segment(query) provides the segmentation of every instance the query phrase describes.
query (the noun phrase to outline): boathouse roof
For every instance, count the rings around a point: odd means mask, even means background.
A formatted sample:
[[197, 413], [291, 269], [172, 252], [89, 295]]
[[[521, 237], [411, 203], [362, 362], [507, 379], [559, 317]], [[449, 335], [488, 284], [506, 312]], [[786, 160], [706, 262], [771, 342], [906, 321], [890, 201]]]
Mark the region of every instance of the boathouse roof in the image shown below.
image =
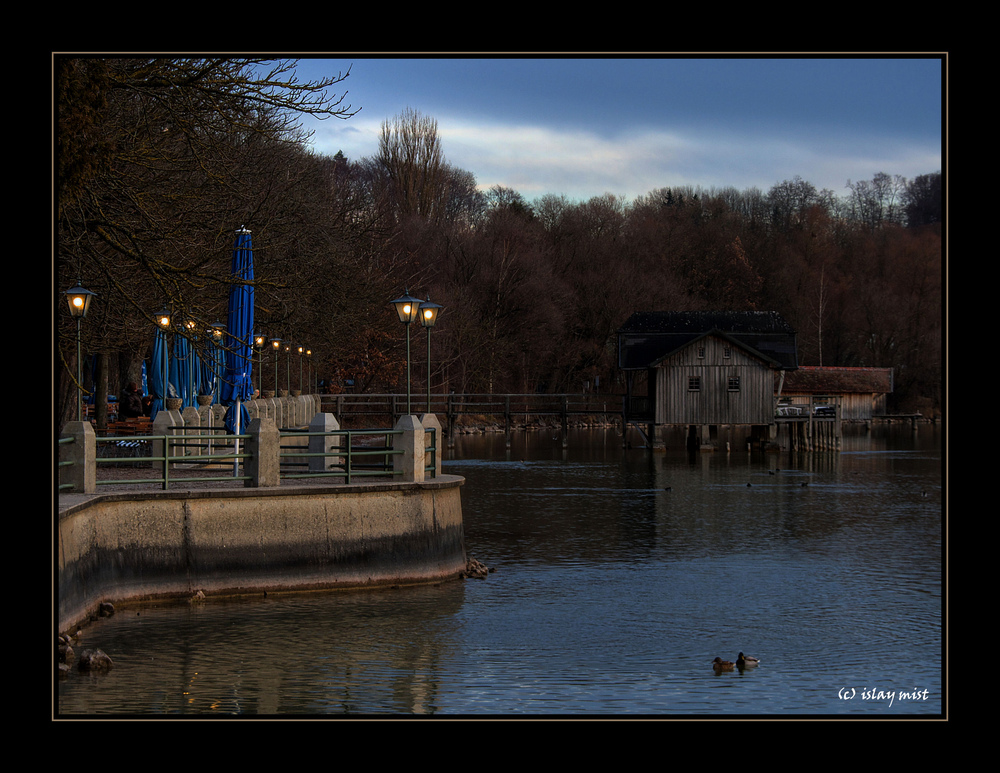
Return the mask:
[[646, 368], [667, 355], [684, 347], [706, 334], [719, 333], [773, 363], [776, 368], [793, 371], [797, 366], [796, 333], [777, 312], [686, 311], [682, 312], [636, 312], [618, 329], [619, 367], [625, 370]]

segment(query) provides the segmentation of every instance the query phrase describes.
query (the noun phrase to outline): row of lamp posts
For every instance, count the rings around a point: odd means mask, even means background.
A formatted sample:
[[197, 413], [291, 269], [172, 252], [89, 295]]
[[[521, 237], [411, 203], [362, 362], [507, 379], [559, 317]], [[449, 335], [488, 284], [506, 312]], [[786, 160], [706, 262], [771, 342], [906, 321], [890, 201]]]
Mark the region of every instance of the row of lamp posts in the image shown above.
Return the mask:
[[[77, 420], [82, 421], [83, 414], [82, 361], [82, 322], [88, 312], [95, 293], [83, 287], [79, 280], [77, 285], [63, 293], [66, 297], [71, 317], [76, 320], [77, 330]], [[296, 348], [299, 354], [300, 363], [299, 383], [303, 385], [303, 356], [310, 358], [313, 351], [299, 344]], [[166, 346], [163, 350], [164, 362], [161, 363], [164, 383], [162, 384], [164, 399], [168, 394], [167, 384], [169, 379]], [[278, 387], [278, 353], [283, 343], [282, 339], [274, 338], [271, 343], [275, 353], [275, 392]], [[165, 311], [159, 313], [156, 318], [157, 324], [165, 331], [170, 328], [172, 319], [170, 312]], [[261, 353], [260, 362], [262, 366], [264, 343], [268, 340], [263, 335], [255, 335], [255, 344]], [[216, 341], [221, 340], [224, 329], [221, 324], [211, 325], [211, 333]], [[287, 364], [286, 385], [290, 386], [290, 362]], [[290, 358], [292, 346], [286, 343], [286, 351]], [[262, 391], [262, 367], [259, 376], [259, 387]], [[310, 365], [310, 383], [312, 378]]]
[[430, 333], [436, 322], [438, 314], [443, 307], [430, 301], [429, 297], [423, 302], [409, 295], [408, 291], [404, 291], [404, 295], [390, 303], [395, 309], [400, 322], [406, 326], [407, 414], [411, 413], [410, 339], [410, 325], [418, 320], [427, 331], [427, 376], [426, 411], [430, 414]]
[[[423, 302], [405, 292], [403, 296], [391, 302], [395, 309], [399, 319], [406, 327], [407, 414], [411, 414], [410, 325], [419, 320], [427, 332], [427, 365], [426, 410], [430, 413], [430, 365], [430, 333], [436, 322], [438, 314], [443, 307], [430, 301], [429, 297]], [[78, 390], [77, 420], [82, 422], [82, 362], [81, 325], [89, 310], [91, 301], [96, 294], [86, 288], [78, 281], [76, 286], [65, 292], [71, 315], [77, 321], [77, 372]], [[288, 355], [286, 362], [286, 385], [290, 386], [290, 363], [291, 345], [278, 338], [272, 338], [271, 342], [275, 359], [275, 392], [278, 388], [278, 355], [283, 343]], [[302, 355], [311, 356], [311, 351], [302, 346], [297, 346], [300, 359], [299, 383], [302, 384]], [[170, 314], [165, 312], [158, 315], [157, 322], [165, 329], [170, 326]], [[264, 336], [256, 335], [255, 343], [263, 358]], [[163, 375], [164, 379], [163, 392], [165, 398], [167, 394], [167, 367], [164, 361]], [[258, 386], [262, 389], [262, 367]]]
[[[270, 342], [274, 355], [274, 392], [278, 392], [279, 367], [278, 356], [283, 346], [286, 353], [286, 389], [290, 392], [290, 375], [291, 371], [290, 364], [293, 345], [279, 338], [271, 338]], [[312, 383], [311, 362], [312, 350], [302, 345], [294, 346], [299, 355], [299, 381], [300, 389], [304, 383], [308, 383], [307, 392], [311, 387]], [[260, 361], [261, 361], [259, 388], [263, 391], [263, 379], [262, 370], [263, 352], [267, 339], [262, 335], [256, 335], [255, 344], [261, 353]], [[303, 357], [310, 362], [308, 377], [308, 382], [303, 381]]]

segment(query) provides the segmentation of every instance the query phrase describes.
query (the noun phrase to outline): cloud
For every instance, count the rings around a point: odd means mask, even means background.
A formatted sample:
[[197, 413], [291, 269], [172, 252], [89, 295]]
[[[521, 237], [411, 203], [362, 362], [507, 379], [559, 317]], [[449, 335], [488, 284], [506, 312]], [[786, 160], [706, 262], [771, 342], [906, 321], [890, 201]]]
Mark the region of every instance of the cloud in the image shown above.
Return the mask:
[[[548, 194], [563, 195], [572, 200], [585, 200], [608, 192], [631, 199], [659, 188], [680, 186], [769, 190], [775, 184], [799, 176], [819, 189], [828, 188], [838, 195], [845, 194], [847, 180], [869, 179], [881, 171], [910, 178], [941, 169], [940, 154], [937, 149], [883, 137], [866, 137], [809, 130], [800, 133], [705, 127], [686, 127], [682, 130], [648, 128], [624, 128], [615, 133], [533, 124], [517, 124], [438, 117], [438, 129], [447, 162], [472, 173], [483, 190], [498, 185], [515, 189], [529, 200]], [[313, 142], [318, 152], [332, 154], [341, 149], [352, 160], [376, 154], [381, 123], [352, 120], [351, 124], [319, 125]]]

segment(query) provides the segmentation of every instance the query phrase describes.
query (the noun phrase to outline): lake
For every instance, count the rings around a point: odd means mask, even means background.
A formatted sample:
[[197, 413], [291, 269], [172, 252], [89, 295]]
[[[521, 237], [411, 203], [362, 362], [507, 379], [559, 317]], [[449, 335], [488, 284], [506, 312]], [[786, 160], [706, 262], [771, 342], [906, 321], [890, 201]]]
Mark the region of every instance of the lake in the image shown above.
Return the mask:
[[[488, 577], [413, 588], [342, 592], [273, 594], [264, 599], [131, 608], [86, 627], [78, 648], [101, 648], [113, 658], [116, 667], [105, 675], [74, 672], [56, 685], [58, 716], [288, 717], [621, 718], [733, 717], [937, 717], [944, 711], [943, 551], [944, 499], [941, 426], [896, 424], [867, 430], [851, 426], [840, 453], [705, 452], [625, 450], [615, 429], [571, 431], [567, 450], [551, 432], [517, 432], [508, 450], [502, 434], [459, 436], [443, 470], [467, 478], [462, 491], [467, 553], [495, 570]], [[761, 658], [758, 667], [716, 674], [712, 658], [734, 661], [740, 651]]]

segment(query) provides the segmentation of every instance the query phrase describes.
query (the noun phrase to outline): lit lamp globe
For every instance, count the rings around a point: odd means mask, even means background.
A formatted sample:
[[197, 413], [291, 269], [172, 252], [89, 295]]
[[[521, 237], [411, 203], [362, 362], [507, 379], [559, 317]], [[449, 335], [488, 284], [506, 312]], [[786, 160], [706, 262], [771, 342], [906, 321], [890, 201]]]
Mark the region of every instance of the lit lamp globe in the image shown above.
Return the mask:
[[405, 292], [403, 296], [391, 302], [397, 313], [400, 322], [407, 325], [411, 323], [416, 322], [419, 317], [419, 312], [421, 301], [408, 295], [409, 294]]
[[70, 313], [73, 318], [82, 319], [86, 317], [92, 299], [96, 294], [89, 290], [81, 286], [78, 281], [78, 285], [64, 292], [67, 298]]
[[420, 321], [423, 327], [428, 328], [434, 328], [438, 314], [442, 306], [438, 304], [430, 302], [429, 299], [421, 303], [419, 309]]

